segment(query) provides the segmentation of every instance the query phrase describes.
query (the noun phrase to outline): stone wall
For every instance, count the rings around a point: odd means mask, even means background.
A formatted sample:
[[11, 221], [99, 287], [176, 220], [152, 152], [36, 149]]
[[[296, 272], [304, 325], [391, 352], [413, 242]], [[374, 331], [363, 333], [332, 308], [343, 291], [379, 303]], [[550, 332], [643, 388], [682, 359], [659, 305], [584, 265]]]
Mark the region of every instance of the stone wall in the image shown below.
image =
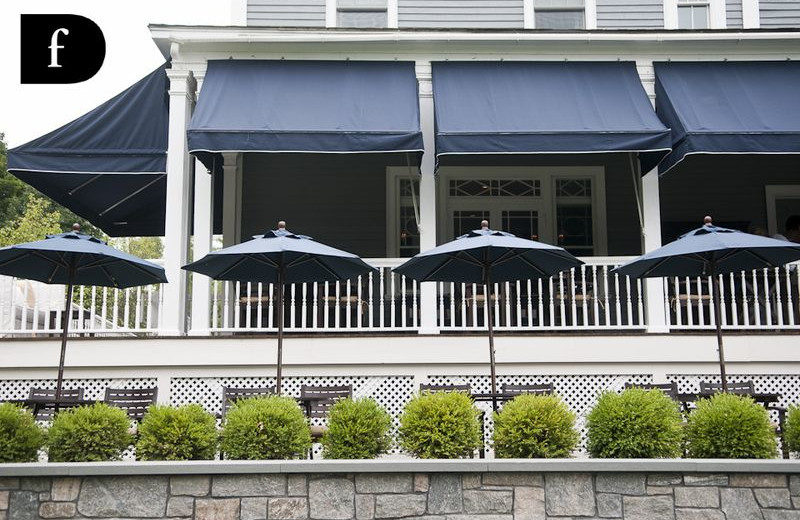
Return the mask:
[[495, 472], [312, 473], [267, 473], [196, 475], [90, 475], [70, 477], [0, 477], [0, 520], [67, 518], [162, 518], [208, 520], [378, 520], [399, 518], [426, 520], [533, 520], [589, 518], [644, 520], [785, 520], [800, 519], [800, 474], [772, 473], [732, 473]]

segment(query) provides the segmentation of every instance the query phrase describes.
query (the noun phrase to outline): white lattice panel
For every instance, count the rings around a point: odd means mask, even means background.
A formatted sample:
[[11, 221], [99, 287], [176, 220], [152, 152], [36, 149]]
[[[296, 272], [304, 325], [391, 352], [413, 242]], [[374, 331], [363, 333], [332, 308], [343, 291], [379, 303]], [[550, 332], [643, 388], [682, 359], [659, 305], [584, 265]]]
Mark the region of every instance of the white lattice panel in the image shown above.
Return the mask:
[[[581, 454], [585, 453], [586, 432], [585, 417], [594, 405], [598, 394], [605, 390], [618, 391], [623, 389], [626, 383], [636, 383], [640, 384], [652, 382], [652, 375], [519, 375], [515, 376], [497, 376], [497, 389], [500, 390], [504, 384], [552, 384], [556, 394], [563, 398], [570, 409], [577, 415], [576, 426], [580, 430], [581, 439], [578, 452]], [[430, 376], [428, 383], [436, 385], [469, 384], [474, 393], [489, 393], [492, 389], [489, 375], [481, 376]], [[479, 402], [475, 405], [484, 412], [484, 426], [486, 451], [491, 452], [491, 442], [493, 431], [492, 402]]]

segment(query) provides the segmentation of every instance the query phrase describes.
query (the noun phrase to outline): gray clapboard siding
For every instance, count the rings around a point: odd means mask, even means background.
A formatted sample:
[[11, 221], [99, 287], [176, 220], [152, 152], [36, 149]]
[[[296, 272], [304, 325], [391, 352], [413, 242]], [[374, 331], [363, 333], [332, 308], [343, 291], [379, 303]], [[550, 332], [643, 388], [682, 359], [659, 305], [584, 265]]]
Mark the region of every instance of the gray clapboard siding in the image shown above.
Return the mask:
[[800, 27], [800, 3], [796, 0], [761, 0], [760, 5], [760, 24], [762, 28], [795, 28]]
[[663, 12], [663, 0], [597, 0], [596, 8], [597, 12], [597, 25], [599, 29], [663, 29], [664, 25]]
[[257, 26], [280, 26], [303, 27], [325, 27], [325, 0], [248, 0], [247, 9], [248, 25]]
[[734, 29], [743, 28], [742, 7], [742, 0], [726, 0], [726, 18], [727, 28]]
[[523, 0], [399, 0], [398, 11], [398, 22], [400, 27], [465, 28], [523, 28]]

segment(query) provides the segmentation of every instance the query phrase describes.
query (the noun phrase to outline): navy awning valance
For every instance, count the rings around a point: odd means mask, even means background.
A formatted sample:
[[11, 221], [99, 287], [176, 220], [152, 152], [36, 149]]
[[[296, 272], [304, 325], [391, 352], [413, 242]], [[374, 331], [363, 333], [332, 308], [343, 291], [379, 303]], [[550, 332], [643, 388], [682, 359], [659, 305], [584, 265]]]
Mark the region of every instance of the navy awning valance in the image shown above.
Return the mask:
[[228, 151], [257, 152], [340, 153], [407, 152], [420, 156], [423, 148], [419, 119], [418, 93], [414, 65], [410, 62], [219, 60], [209, 62], [199, 101], [188, 130], [189, 150], [200, 158], [211, 169], [211, 154]]
[[441, 160], [443, 156], [462, 154], [525, 154], [637, 152], [655, 162], [670, 149], [669, 131], [656, 116], [639, 79], [634, 62], [499, 62], [438, 62], [433, 64], [433, 82], [436, 129], [436, 155]]
[[800, 153], [800, 62], [704, 62], [682, 63], [671, 62], [655, 63], [656, 87], [656, 109], [659, 116], [672, 130], [673, 150], [659, 166], [660, 173], [665, 173], [690, 154], [795, 154]]
[[128, 89], [79, 118], [39, 138], [8, 151], [8, 168], [11, 173], [112, 236], [137, 236], [162, 235], [164, 231], [166, 188], [166, 161], [168, 122], [168, 81], [165, 71], [168, 65], [164, 64]]

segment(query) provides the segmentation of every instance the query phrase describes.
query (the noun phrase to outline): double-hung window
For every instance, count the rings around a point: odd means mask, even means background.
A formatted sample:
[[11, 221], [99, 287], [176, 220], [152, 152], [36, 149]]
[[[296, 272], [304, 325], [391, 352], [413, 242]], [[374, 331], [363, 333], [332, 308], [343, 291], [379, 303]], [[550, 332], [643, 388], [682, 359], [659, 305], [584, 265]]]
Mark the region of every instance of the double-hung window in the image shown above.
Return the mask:
[[534, 25], [536, 29], [572, 30], [585, 28], [585, 9], [584, 0], [534, 0]]
[[705, 29], [709, 28], [709, 0], [678, 0], [677, 8], [678, 10], [678, 29]]
[[337, 0], [337, 27], [378, 28], [383, 28], [387, 27], [388, 21], [387, 0]]

